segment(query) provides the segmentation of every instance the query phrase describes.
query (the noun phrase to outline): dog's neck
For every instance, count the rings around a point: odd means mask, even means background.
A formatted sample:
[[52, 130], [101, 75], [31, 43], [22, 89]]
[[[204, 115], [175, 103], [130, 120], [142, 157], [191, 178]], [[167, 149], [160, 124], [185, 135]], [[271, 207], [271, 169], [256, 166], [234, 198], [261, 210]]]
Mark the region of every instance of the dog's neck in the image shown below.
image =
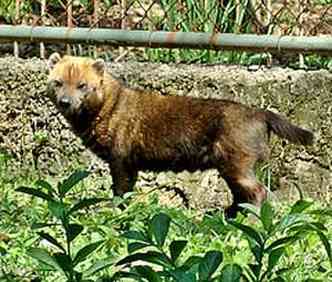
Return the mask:
[[111, 76], [107, 74], [103, 83], [103, 100], [99, 108], [90, 110], [85, 108], [83, 108], [79, 114], [72, 119], [70, 121], [74, 131], [77, 134], [81, 137], [86, 146], [96, 141], [103, 146], [107, 146], [111, 140], [110, 141], [111, 137], [109, 133], [109, 121], [117, 106], [119, 100], [122, 87], [121, 83], [116, 80]]

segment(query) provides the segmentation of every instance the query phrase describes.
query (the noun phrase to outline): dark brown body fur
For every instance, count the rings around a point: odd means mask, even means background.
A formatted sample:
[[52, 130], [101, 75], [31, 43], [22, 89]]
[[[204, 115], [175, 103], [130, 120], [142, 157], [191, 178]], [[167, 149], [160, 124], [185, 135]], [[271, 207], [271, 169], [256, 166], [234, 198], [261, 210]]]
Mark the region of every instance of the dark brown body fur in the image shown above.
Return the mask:
[[[123, 86], [104, 71], [103, 62], [83, 58], [67, 57], [61, 58], [56, 54], [50, 57], [50, 71], [49, 83], [51, 96], [60, 109], [71, 123], [75, 132], [83, 139], [85, 145], [110, 164], [115, 194], [120, 195], [131, 190], [134, 184], [139, 170], [161, 171], [165, 170], [180, 171], [185, 170], [192, 171], [216, 168], [226, 181], [234, 196], [234, 202], [227, 212], [234, 217], [240, 202], [249, 202], [259, 206], [266, 197], [265, 187], [256, 180], [254, 169], [256, 163], [267, 158], [269, 154], [268, 139], [270, 131], [295, 143], [306, 145], [313, 143], [313, 134], [291, 124], [283, 118], [269, 111], [253, 109], [241, 104], [226, 100], [198, 99], [187, 97], [164, 96], [157, 94], [130, 89]], [[67, 96], [70, 103], [61, 103]], [[83, 81], [86, 91], [81, 91]]]

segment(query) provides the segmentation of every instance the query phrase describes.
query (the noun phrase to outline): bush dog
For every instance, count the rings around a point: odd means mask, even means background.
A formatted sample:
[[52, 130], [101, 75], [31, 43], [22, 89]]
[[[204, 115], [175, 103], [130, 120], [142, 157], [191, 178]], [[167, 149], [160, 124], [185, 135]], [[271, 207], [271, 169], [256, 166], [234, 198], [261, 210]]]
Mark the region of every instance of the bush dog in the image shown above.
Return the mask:
[[269, 154], [268, 139], [271, 132], [296, 144], [309, 145], [313, 144], [313, 134], [292, 124], [281, 116], [268, 110], [254, 109], [233, 101], [214, 99], [202, 99], [180, 96], [170, 96], [128, 88], [112, 77], [107, 71], [103, 60], [69, 56], [62, 57], [57, 53], [53, 53], [48, 60], [49, 73], [48, 84], [48, 93], [59, 110], [71, 124], [73, 130], [83, 141], [84, 145], [109, 164], [114, 185], [114, 195], [121, 195], [132, 190], [139, 170], [161, 171], [168, 170], [176, 172], [186, 170], [192, 172], [198, 170], [217, 169], [228, 185], [233, 195], [233, 203], [226, 212], [227, 216], [234, 217], [239, 209], [238, 203], [248, 202], [258, 206], [266, 199], [267, 193], [263, 185], [256, 180], [254, 168], [256, 163], [267, 159]]

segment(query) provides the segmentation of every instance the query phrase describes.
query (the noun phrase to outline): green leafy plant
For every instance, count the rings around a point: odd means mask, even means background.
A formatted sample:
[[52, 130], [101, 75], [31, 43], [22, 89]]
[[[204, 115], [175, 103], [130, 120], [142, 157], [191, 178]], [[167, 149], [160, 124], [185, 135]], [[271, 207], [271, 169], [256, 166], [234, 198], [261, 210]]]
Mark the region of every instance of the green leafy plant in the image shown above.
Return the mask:
[[313, 217], [304, 211], [310, 207], [313, 203], [303, 200], [299, 200], [292, 207], [289, 213], [279, 219], [275, 216], [277, 215], [268, 201], [264, 202], [259, 213], [253, 206], [245, 204], [243, 205], [250, 213], [256, 217], [261, 224], [262, 228], [246, 225], [232, 220], [230, 224], [238, 230], [242, 231], [248, 241], [250, 249], [254, 258], [254, 262], [248, 265], [247, 272], [249, 281], [253, 281], [257, 282], [264, 281], [287, 281], [283, 278], [283, 274], [287, 269], [279, 267], [281, 258], [287, 253], [287, 247], [296, 243], [301, 242], [307, 238], [313, 233], [317, 235], [321, 241], [325, 249], [332, 267], [332, 259], [331, 246], [326, 233], [329, 230], [319, 221], [315, 221]]
[[[331, 256], [331, 227], [332, 210], [321, 202], [314, 203], [302, 200], [291, 206], [287, 203], [265, 203], [259, 211], [252, 206], [243, 204], [250, 216], [239, 215], [235, 221], [224, 221], [223, 212], [202, 214], [198, 210], [165, 207], [158, 202], [156, 195], [152, 194], [147, 198], [127, 195], [124, 199], [112, 200], [112, 206], [125, 205], [125, 210], [115, 208], [110, 211], [109, 207], [98, 206], [98, 213], [93, 209], [89, 209], [88, 217], [85, 209], [103, 201], [109, 191], [100, 189], [90, 189], [83, 191], [85, 199], [76, 199], [77, 185], [88, 176], [87, 172], [78, 171], [54, 186], [43, 179], [34, 182], [37, 176], [9, 181], [0, 177], [2, 207], [0, 209], [0, 231], [10, 239], [0, 240], [0, 281], [94, 281], [98, 282], [115, 281], [152, 281], [173, 282], [256, 281], [330, 281], [332, 277]], [[27, 182], [35, 185], [21, 186], [17, 190], [34, 197], [31, 201], [23, 195], [12, 193], [14, 187]], [[262, 172], [262, 180], [270, 177]], [[101, 251], [107, 255], [100, 258]], [[36, 232], [31, 232], [29, 226]]]
[[130, 278], [139, 281], [143, 278], [149, 281], [206, 281], [239, 281], [242, 271], [241, 267], [236, 264], [231, 264], [225, 265], [220, 274], [215, 276], [216, 271], [219, 267], [223, 259], [223, 253], [217, 250], [210, 250], [203, 256], [192, 255], [184, 261], [180, 259], [181, 255], [186, 247], [188, 242], [187, 240], [174, 240], [168, 244], [166, 242], [170, 227], [171, 219], [169, 216], [163, 213], [158, 213], [146, 224], [143, 231], [131, 230], [122, 235], [131, 241], [128, 245], [128, 249], [129, 255], [117, 262], [117, 265], [123, 267], [112, 278], [113, 282], [123, 278]]
[[76, 212], [85, 208], [90, 207], [106, 200], [103, 198], [86, 198], [72, 204], [66, 199], [68, 192], [77, 184], [88, 176], [87, 171], [76, 171], [63, 181], [59, 183], [56, 188], [44, 180], [40, 180], [35, 183], [36, 188], [22, 186], [16, 189], [16, 191], [28, 194], [47, 202], [47, 206], [50, 216], [50, 222], [40, 222], [32, 224], [32, 229], [53, 229], [54, 233], [61, 231], [64, 237], [62, 241], [48, 233], [44, 231], [39, 231], [38, 234], [42, 240], [46, 241], [50, 245], [58, 251], [51, 252], [44, 248], [29, 248], [27, 252], [30, 256], [34, 258], [40, 262], [43, 269], [60, 272], [65, 276], [68, 282], [92, 281], [89, 277], [95, 273], [105, 268], [113, 263], [111, 259], [99, 260], [84, 272], [77, 270], [79, 265], [88, 259], [90, 255], [103, 245], [104, 240], [100, 240], [95, 242], [89, 243], [82, 247], [74, 254], [73, 251], [73, 244], [76, 238], [81, 234], [84, 229], [82, 225], [74, 222]]

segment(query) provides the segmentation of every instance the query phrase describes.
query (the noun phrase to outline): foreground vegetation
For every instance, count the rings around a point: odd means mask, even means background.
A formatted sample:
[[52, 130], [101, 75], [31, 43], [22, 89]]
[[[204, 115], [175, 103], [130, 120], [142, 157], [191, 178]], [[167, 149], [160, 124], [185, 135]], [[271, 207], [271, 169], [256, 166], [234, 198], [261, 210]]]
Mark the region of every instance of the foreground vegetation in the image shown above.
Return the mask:
[[331, 229], [332, 221], [332, 210], [328, 207], [323, 208], [319, 203], [301, 200], [292, 205], [266, 202], [259, 213], [254, 207], [244, 206], [250, 216], [239, 215], [235, 221], [226, 221], [221, 212], [206, 214], [193, 210], [161, 206], [156, 195], [152, 194], [142, 200], [135, 193], [127, 195], [126, 199], [109, 199], [109, 191], [97, 188], [85, 171], [77, 171], [62, 181], [11, 178], [2, 166], [0, 181], [1, 186], [0, 199], [1, 203], [0, 230], [0, 281], [332, 281]]

